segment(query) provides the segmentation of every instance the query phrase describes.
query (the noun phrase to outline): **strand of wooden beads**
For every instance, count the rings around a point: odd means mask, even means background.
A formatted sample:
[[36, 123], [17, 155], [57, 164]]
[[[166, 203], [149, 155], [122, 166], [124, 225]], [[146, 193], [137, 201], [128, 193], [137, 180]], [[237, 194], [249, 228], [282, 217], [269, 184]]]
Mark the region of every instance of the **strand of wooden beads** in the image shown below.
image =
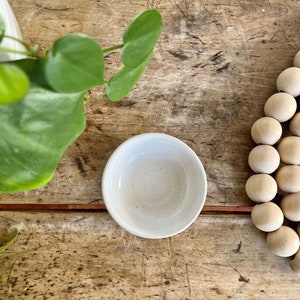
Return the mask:
[[[251, 218], [253, 223], [258, 229], [267, 233], [267, 244], [270, 250], [276, 255], [289, 258], [289, 262], [290, 266], [294, 272], [300, 275], [300, 198], [300, 112], [297, 112], [297, 102], [295, 98], [300, 96], [300, 50], [294, 58], [293, 67], [288, 68], [279, 74], [276, 83], [278, 92], [271, 96], [266, 102], [264, 106], [264, 112], [265, 116], [255, 121], [251, 128], [251, 136], [256, 145], [249, 154], [248, 163], [254, 174], [248, 178], [245, 187], [246, 193], [250, 199], [256, 203], [251, 213]], [[282, 124], [289, 121], [289, 127], [287, 132], [283, 130]], [[279, 204], [275, 199], [277, 194], [281, 198]]]

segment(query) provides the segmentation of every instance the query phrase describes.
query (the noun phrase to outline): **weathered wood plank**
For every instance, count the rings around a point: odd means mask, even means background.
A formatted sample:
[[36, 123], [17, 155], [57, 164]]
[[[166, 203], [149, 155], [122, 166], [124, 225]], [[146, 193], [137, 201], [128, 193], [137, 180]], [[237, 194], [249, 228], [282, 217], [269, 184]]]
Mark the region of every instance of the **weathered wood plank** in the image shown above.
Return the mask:
[[0, 299], [108, 299], [155, 299], [299, 299], [300, 295], [299, 279], [290, 269], [286, 259], [276, 257], [267, 248], [264, 234], [254, 228], [248, 216], [221, 215], [201, 215], [191, 227], [179, 235], [167, 239], [151, 240], [136, 237], [121, 230], [106, 213], [71, 213], [67, 214], [21, 213], [0, 212], [0, 227], [2, 231], [18, 228], [20, 232], [18, 239], [10, 248], [0, 255], [1, 273], [11, 272], [9, 279], [0, 283]]
[[[54, 39], [68, 32], [83, 32], [94, 37], [105, 47], [119, 42], [124, 28], [136, 14], [147, 7], [154, 6], [160, 10], [164, 19], [164, 31], [149, 67], [133, 92], [121, 104], [113, 104], [104, 99], [104, 89], [94, 89], [86, 107], [88, 118], [86, 131], [66, 153], [52, 182], [44, 187], [32, 192], [0, 196], [1, 202], [82, 203], [101, 202], [101, 176], [108, 157], [117, 146], [130, 136], [145, 132], [163, 132], [176, 136], [190, 145], [202, 160], [208, 175], [207, 205], [250, 205], [244, 191], [244, 184], [250, 173], [247, 163], [247, 156], [253, 145], [249, 133], [251, 123], [262, 115], [262, 108], [265, 101], [275, 90], [275, 78], [285, 68], [291, 65], [293, 56], [300, 47], [299, 26], [300, 5], [298, 1], [263, 0], [258, 3], [254, 1], [173, 1], [99, 1], [89, 0], [85, 1], [73, 0], [58, 1], [26, 0], [15, 0], [10, 2], [15, 12], [25, 39], [33, 43], [40, 43], [43, 50], [49, 47]], [[106, 58], [113, 72], [118, 66], [117, 54]]]

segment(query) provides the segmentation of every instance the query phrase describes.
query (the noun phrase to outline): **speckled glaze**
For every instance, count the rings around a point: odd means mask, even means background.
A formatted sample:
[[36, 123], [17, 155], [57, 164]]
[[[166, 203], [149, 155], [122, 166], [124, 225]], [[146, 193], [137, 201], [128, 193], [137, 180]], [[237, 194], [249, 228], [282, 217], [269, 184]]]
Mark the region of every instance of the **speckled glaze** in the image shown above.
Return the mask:
[[124, 142], [111, 156], [104, 170], [102, 184], [103, 197], [107, 208], [111, 215], [120, 226], [135, 235], [147, 238], [163, 238], [175, 235], [189, 227], [199, 214], [205, 202], [207, 187], [205, 171], [197, 155], [186, 144], [174, 137], [165, 134], [155, 133], [148, 133], [136, 136]]

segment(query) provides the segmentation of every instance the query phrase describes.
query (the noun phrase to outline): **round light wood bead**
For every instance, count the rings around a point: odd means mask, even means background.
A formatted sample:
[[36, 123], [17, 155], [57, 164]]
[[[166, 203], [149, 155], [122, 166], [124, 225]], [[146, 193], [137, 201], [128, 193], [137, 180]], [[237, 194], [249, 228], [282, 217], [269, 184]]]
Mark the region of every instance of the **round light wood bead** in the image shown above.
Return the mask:
[[278, 230], [271, 232], [268, 233], [267, 238], [267, 244], [270, 250], [276, 255], [282, 257], [289, 257], [295, 254], [299, 249], [299, 247], [300, 243], [298, 234], [291, 228], [283, 225]]
[[296, 67], [300, 68], [300, 51], [298, 51], [294, 58], [294, 62], [293, 63], [294, 67]]
[[279, 153], [281, 161], [286, 164], [296, 164], [296, 165], [300, 164], [300, 137], [296, 136], [290, 136], [283, 138], [278, 145], [277, 149]]
[[297, 103], [295, 99], [292, 95], [282, 92], [281, 92], [273, 94], [271, 97], [269, 97], [265, 103], [264, 108], [264, 112], [266, 116], [272, 117], [279, 121], [280, 122], [284, 122], [292, 118], [296, 111], [297, 107]]
[[298, 275], [300, 275], [300, 250], [298, 250], [296, 254], [289, 259], [289, 264], [292, 270]]
[[282, 133], [282, 129], [281, 125], [276, 119], [269, 117], [263, 117], [254, 122], [251, 128], [251, 136], [255, 143], [259, 144], [263, 144], [274, 145], [281, 137]]
[[252, 210], [251, 214], [251, 218], [253, 223], [256, 227], [262, 231], [266, 232], [270, 232], [274, 231], [278, 229], [282, 226], [284, 220], [284, 216], [279, 206], [272, 202], [265, 202], [267, 203], [259, 204], [255, 205]]
[[278, 91], [282, 91], [288, 93], [294, 97], [296, 97], [300, 95], [300, 68], [296, 67], [290, 67], [281, 72], [278, 77], [276, 83], [277, 89]]
[[299, 193], [294, 193], [286, 195], [282, 198], [280, 205], [281, 208], [285, 217], [291, 221], [298, 222], [300, 222], [300, 193], [298, 192]]
[[278, 189], [277, 186], [276, 180], [271, 176], [267, 174], [255, 174], [251, 176], [250, 176], [246, 182], [245, 187], [246, 193], [249, 198], [253, 201], [257, 203], [261, 203], [270, 201], [275, 198]]
[[[300, 222], [300, 112], [296, 114], [297, 108], [297, 102], [295, 98], [300, 96], [300, 51], [298, 51], [294, 58], [293, 67], [288, 68], [280, 73], [276, 81], [276, 85], [278, 92], [269, 97], [264, 106], [265, 117], [263, 117], [254, 122], [251, 128], [251, 136], [257, 146], [253, 148], [248, 157], [248, 163], [250, 167], [256, 174], [249, 177], [245, 185], [246, 194], [253, 201], [257, 203], [253, 208], [251, 214], [252, 221], [256, 228], [267, 233], [267, 244], [270, 250], [276, 255], [282, 257], [290, 257], [289, 262], [291, 269], [296, 273], [300, 275], [300, 223], [298, 224], [297, 232], [288, 226], [283, 225], [285, 218], [292, 222]], [[287, 136], [280, 140], [282, 136], [283, 130], [280, 123], [288, 121], [290, 119], [289, 126], [290, 133], [294, 136]], [[276, 197], [278, 190], [287, 194], [281, 200], [280, 206], [271, 201]], [[275, 180], [270, 174], [277, 170]], [[272, 146], [278, 143], [277, 149]], [[279, 168], [281, 161], [284, 165]]]
[[256, 173], [263, 173], [270, 174], [274, 172], [278, 167], [280, 163], [280, 157], [278, 152], [273, 146], [267, 145], [258, 145], [252, 149], [248, 157], [248, 163], [251, 169]]
[[285, 165], [280, 168], [277, 172], [275, 178], [277, 182], [278, 186], [278, 187], [281, 191], [289, 193], [293, 193], [300, 192], [300, 167], [297, 165]]
[[289, 129], [292, 134], [298, 136], [300, 136], [300, 113], [296, 113], [291, 120], [289, 125]]

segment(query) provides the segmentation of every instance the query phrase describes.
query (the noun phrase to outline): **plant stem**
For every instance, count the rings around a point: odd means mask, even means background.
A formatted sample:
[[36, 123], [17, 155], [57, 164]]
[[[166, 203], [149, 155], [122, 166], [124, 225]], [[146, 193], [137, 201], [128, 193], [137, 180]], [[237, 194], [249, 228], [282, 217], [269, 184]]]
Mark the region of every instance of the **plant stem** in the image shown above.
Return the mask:
[[9, 274], [5, 274], [5, 275], [0, 276], [0, 281], [4, 280], [5, 279], [9, 276]]
[[122, 44], [118, 45], [108, 48], [103, 49], [103, 53], [105, 53], [118, 49], [122, 48], [124, 45], [125, 44]]
[[30, 50], [30, 46], [28, 44], [21, 40], [12, 36], [6, 35], [4, 35], [4, 37], [15, 41], [19, 43], [25, 47], [28, 51]]
[[0, 52], [10, 53], [19, 54], [35, 58], [39, 59], [40, 57], [37, 53], [31, 50], [31, 49], [27, 51], [22, 51], [14, 50], [9, 48], [3, 47], [0, 46]]
[[19, 234], [19, 231], [16, 231], [13, 237], [7, 242], [2, 246], [0, 248], [0, 253], [4, 252], [17, 238]]
[[37, 58], [41, 58], [40, 57], [37, 52], [37, 47], [32, 47], [23, 41], [19, 39], [12, 36], [6, 35], [4, 35], [4, 37], [15, 41], [22, 45], [27, 50], [25, 51], [21, 51], [10, 49], [3, 47], [0, 46], [0, 52], [4, 52], [20, 54]]
[[30, 54], [26, 51], [20, 51], [11, 49], [4, 47], [0, 47], [0, 52], [4, 52], [13, 53], [26, 55]]

